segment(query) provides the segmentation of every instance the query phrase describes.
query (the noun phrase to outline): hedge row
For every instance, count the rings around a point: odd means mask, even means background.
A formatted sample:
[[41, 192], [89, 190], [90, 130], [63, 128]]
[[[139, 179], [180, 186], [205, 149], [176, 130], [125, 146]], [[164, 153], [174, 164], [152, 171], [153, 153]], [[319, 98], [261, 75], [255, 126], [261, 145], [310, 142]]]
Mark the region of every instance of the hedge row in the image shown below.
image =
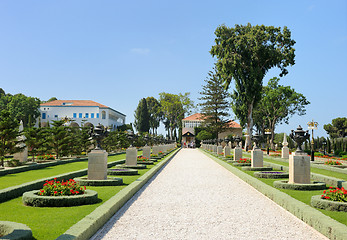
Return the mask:
[[32, 232], [30, 228], [26, 225], [25, 224], [7, 221], [0, 221], [0, 239], [13, 239], [28, 240], [32, 240]]
[[[46, 181], [49, 181], [55, 178], [60, 181], [63, 180], [72, 179], [76, 177], [79, 177], [87, 175], [88, 169], [82, 169], [84, 170], [80, 170], [55, 176], [50, 177], [29, 182], [19, 185], [7, 188], [0, 190], [0, 203], [15, 198], [22, 196], [24, 192], [28, 192], [28, 191], [40, 189]], [[107, 164], [109, 165], [108, 166], [108, 167], [112, 167], [116, 165], [121, 164], [125, 162], [125, 160], [118, 160]]]
[[[28, 165], [22, 166], [17, 167], [9, 169], [0, 169], [0, 176], [5, 176], [3, 175], [18, 173], [27, 171], [40, 169], [48, 167], [60, 165], [70, 163], [84, 161], [88, 160], [88, 158], [86, 157], [84, 158], [78, 158], [66, 160], [58, 160], [50, 162], [35, 164]], [[109, 156], [120, 155], [118, 154], [122, 154], [125, 152], [121, 152], [117, 153], [113, 153], [109, 154]]]

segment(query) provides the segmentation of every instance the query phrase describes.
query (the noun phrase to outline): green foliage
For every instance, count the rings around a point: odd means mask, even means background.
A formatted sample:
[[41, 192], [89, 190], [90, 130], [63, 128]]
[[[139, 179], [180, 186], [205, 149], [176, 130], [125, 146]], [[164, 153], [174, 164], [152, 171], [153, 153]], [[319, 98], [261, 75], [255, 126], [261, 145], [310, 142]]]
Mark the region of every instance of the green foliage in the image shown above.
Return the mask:
[[205, 119], [206, 127], [211, 131], [209, 132], [214, 132], [217, 137], [219, 133], [226, 131], [226, 123], [228, 120], [226, 117], [230, 116], [229, 115], [228, 111], [230, 107], [229, 103], [227, 99], [229, 96], [226, 89], [223, 86], [223, 81], [218, 73], [215, 70], [208, 73], [209, 77], [205, 81], [206, 84], [203, 87], [203, 91], [199, 93], [203, 95], [198, 99], [202, 101], [199, 105], [201, 106], [201, 113]]
[[280, 27], [276, 28], [272, 26], [256, 25], [257, 26], [248, 25], [237, 25], [233, 28], [229, 28], [223, 25], [218, 27], [215, 32], [216, 37], [215, 43], [210, 52], [213, 57], [217, 57], [217, 61], [216, 66], [227, 89], [233, 79], [235, 82], [235, 88], [232, 95], [233, 100], [232, 109], [243, 127], [247, 122], [247, 131], [250, 137], [252, 135], [253, 121], [253, 109], [260, 100], [262, 92], [263, 78], [270, 69], [276, 67], [281, 69], [280, 76], [285, 76], [288, 72], [287, 67], [294, 64], [295, 50], [293, 47], [295, 43], [291, 38], [291, 31], [285, 26], [282, 31]]
[[42, 196], [64, 196], [77, 195], [84, 194], [85, 191], [85, 187], [81, 187], [75, 180], [71, 179], [67, 181], [61, 180], [63, 181], [59, 181], [55, 178], [54, 180], [49, 181], [47, 180], [42, 189], [40, 189], [38, 194]]
[[4, 164], [4, 159], [6, 154], [12, 154], [19, 151], [20, 149], [21, 148], [17, 145], [21, 142], [16, 138], [19, 136], [19, 124], [17, 120], [12, 118], [9, 111], [7, 110], [2, 110], [0, 113], [0, 154], [1, 166], [5, 165]]
[[179, 95], [162, 92], [163, 93], [159, 93], [159, 97], [160, 95], [159, 101], [161, 105], [161, 110], [163, 114], [163, 122], [165, 127], [168, 131], [169, 138], [172, 139], [175, 135], [174, 131], [178, 128], [181, 128], [182, 123], [182, 119], [184, 118], [185, 113], [189, 113], [189, 110], [192, 108], [193, 104], [189, 97], [190, 93], [180, 94]]
[[196, 139], [201, 140], [199, 141], [210, 139], [212, 139], [212, 134], [209, 132], [205, 130], [200, 131], [196, 136]]
[[147, 102], [145, 98], [144, 98], [142, 99], [141, 99], [136, 110], [135, 111], [135, 116], [134, 114], [135, 120], [134, 125], [138, 132], [149, 132], [150, 126], [150, 117], [147, 106]]
[[117, 131], [110, 132], [107, 137], [103, 139], [102, 143], [102, 147], [108, 152], [114, 151], [118, 150], [122, 148], [127, 148], [130, 144], [128, 138], [127, 140], [127, 135], [125, 131], [121, 131], [117, 130]]
[[263, 87], [262, 98], [254, 109], [253, 115], [254, 113], [255, 124], [260, 132], [264, 132], [265, 127], [271, 129], [270, 143], [273, 143], [274, 139], [274, 134], [276, 125], [283, 123], [289, 124], [289, 118], [295, 114], [297, 114], [300, 116], [304, 115], [306, 112], [305, 106], [310, 103], [303, 94], [298, 93], [292, 88], [288, 86], [279, 85], [279, 78], [273, 77], [275, 78], [270, 79], [267, 85]]
[[332, 120], [332, 124], [325, 124], [323, 127], [332, 139], [333, 138], [337, 138], [342, 137], [342, 138], [347, 136], [347, 118], [345, 117], [339, 117]]
[[324, 190], [322, 195], [321, 196], [322, 199], [324, 199], [332, 201], [343, 202], [347, 202], [347, 190], [346, 190], [342, 187], [343, 188], [338, 188], [330, 187], [330, 189], [328, 190]]
[[149, 117], [149, 121], [150, 129], [152, 130], [152, 134], [154, 134], [157, 132], [157, 128], [159, 127], [161, 119], [162, 119], [163, 115], [163, 114], [161, 111], [161, 106], [158, 100], [153, 97], [148, 97], [146, 98]]
[[58, 159], [63, 156], [66, 156], [69, 152], [69, 146], [70, 144], [73, 140], [67, 126], [63, 125], [65, 124], [64, 120], [55, 120], [57, 121], [53, 121], [53, 125], [50, 129], [51, 136], [51, 143], [53, 147], [53, 149], [56, 154], [57, 159]]

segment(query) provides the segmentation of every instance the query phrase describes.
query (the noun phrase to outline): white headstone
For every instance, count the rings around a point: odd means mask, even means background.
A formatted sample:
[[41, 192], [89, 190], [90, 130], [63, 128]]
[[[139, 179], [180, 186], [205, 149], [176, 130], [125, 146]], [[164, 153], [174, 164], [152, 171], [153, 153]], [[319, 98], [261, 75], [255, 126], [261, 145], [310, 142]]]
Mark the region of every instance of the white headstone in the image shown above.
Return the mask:
[[144, 148], [143, 146], [143, 152], [142, 156], [148, 159], [150, 159], [151, 148], [149, 146], [145, 146]]
[[263, 153], [260, 149], [256, 149], [251, 151], [251, 167], [263, 167]]
[[289, 179], [288, 183], [311, 184], [310, 177], [310, 158], [307, 154], [303, 153], [297, 153], [295, 152], [289, 156]]
[[107, 159], [108, 153], [104, 150], [92, 150], [88, 155], [88, 179], [93, 180], [103, 180], [107, 179]]
[[128, 149], [127, 147], [126, 154], [126, 160], [125, 165], [128, 166], [136, 166], [137, 164], [137, 151], [136, 147], [129, 147]]

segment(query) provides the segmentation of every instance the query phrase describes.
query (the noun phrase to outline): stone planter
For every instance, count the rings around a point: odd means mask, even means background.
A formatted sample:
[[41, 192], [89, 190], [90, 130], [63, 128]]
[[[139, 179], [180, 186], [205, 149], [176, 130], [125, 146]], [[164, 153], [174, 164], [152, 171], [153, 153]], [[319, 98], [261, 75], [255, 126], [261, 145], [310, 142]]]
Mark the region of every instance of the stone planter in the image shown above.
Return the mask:
[[134, 169], [126, 168], [127, 169], [121, 168], [116, 168], [112, 169], [108, 169], [107, 174], [110, 175], [138, 175], [138, 170]]
[[0, 221], [0, 239], [22, 240], [31, 240], [32, 238], [32, 232], [30, 228], [27, 225], [20, 223], [5, 221]]
[[347, 202], [343, 202], [331, 201], [326, 199], [322, 199], [321, 196], [322, 195], [316, 195], [311, 197], [311, 206], [322, 209], [330, 211], [338, 211], [347, 212]]
[[260, 178], [268, 178], [272, 179], [285, 178], [289, 178], [289, 173], [283, 172], [254, 172], [254, 176]]
[[272, 171], [272, 167], [249, 167], [245, 166], [247, 167], [242, 167], [242, 170], [245, 171]]
[[237, 162], [233, 163], [234, 166], [238, 166], [240, 167], [243, 166], [241, 167], [246, 166], [251, 166], [251, 163], [238, 163]]
[[24, 204], [28, 206], [39, 207], [64, 207], [84, 205], [89, 204], [93, 204], [98, 202], [98, 194], [96, 191], [90, 190], [86, 190], [84, 194], [79, 195], [65, 196], [41, 196], [37, 194], [40, 191], [36, 190], [32, 190], [34, 191], [25, 192], [23, 195], [22, 200]]
[[313, 182], [310, 184], [289, 183], [288, 184], [288, 180], [281, 180], [279, 181], [275, 181], [273, 184], [274, 187], [283, 189], [300, 190], [306, 190], [304, 191], [311, 190], [319, 190], [326, 189], [326, 184], [323, 182]]
[[142, 165], [140, 164], [148, 165], [152, 165], [155, 163], [152, 161], [137, 161], [137, 164]]
[[146, 165], [142, 164], [140, 165], [117, 165], [116, 167], [124, 168], [139, 169], [146, 169], [147, 167]]
[[86, 177], [82, 177], [78, 178], [74, 178], [74, 179], [79, 185], [84, 186], [118, 186], [123, 184], [123, 179], [121, 178], [108, 177], [107, 179], [103, 180], [91, 180]]

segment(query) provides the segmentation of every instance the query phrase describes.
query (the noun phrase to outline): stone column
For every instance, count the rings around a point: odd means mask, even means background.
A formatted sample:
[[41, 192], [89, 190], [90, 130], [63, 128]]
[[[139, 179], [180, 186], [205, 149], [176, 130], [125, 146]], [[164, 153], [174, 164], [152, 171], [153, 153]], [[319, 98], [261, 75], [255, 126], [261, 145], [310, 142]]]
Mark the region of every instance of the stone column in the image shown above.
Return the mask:
[[263, 167], [263, 151], [262, 153], [261, 149], [253, 149], [251, 152], [251, 167]]
[[289, 157], [289, 179], [288, 183], [310, 184], [311, 183], [310, 178], [310, 158], [306, 153], [302, 152], [293, 152]]
[[217, 153], [218, 155], [223, 153], [223, 149], [222, 146], [218, 145], [220, 146], [217, 146]]
[[128, 166], [136, 166], [137, 164], [137, 151], [136, 147], [131, 147], [126, 150], [126, 160], [125, 165]]
[[91, 180], [103, 180], [107, 179], [107, 159], [108, 153], [104, 150], [92, 150], [88, 155], [88, 179]]
[[146, 147], [143, 147], [143, 152], [142, 156], [148, 159], [150, 159], [151, 149], [152, 148], [148, 146], [144, 146]]
[[224, 148], [224, 157], [231, 155], [231, 149], [227, 144]]
[[288, 159], [289, 157], [289, 148], [287, 147], [288, 145], [286, 134], [285, 132], [284, 134], [283, 144], [282, 151], [282, 158], [284, 159]]

